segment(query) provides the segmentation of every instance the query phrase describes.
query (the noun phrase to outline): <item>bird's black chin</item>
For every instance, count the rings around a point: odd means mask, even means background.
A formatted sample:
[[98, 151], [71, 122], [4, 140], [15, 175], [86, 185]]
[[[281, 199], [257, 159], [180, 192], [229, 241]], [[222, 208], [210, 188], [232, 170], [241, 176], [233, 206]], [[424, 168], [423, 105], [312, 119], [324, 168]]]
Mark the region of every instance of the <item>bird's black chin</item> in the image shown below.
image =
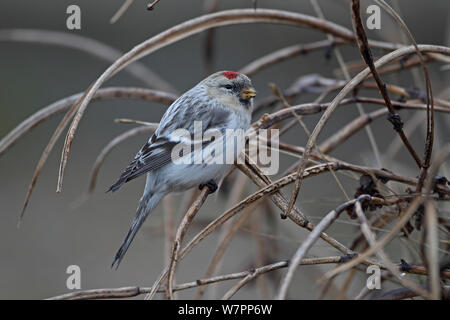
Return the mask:
[[251, 100], [249, 99], [244, 99], [243, 98], [239, 99], [239, 100], [242, 106], [246, 108], [247, 109], [249, 109], [251, 105]]

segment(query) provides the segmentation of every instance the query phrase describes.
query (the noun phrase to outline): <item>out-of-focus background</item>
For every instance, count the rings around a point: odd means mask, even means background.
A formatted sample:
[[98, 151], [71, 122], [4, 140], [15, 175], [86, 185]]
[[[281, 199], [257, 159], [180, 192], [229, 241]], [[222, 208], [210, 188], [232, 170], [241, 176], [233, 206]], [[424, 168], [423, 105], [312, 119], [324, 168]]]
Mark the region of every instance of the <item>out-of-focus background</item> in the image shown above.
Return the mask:
[[[162, 203], [148, 218], [117, 272], [109, 267], [113, 257], [128, 230], [144, 185], [144, 178], [137, 179], [115, 194], [105, 194], [105, 190], [114, 181], [148, 137], [137, 136], [120, 145], [109, 155], [100, 171], [96, 192], [88, 201], [80, 205], [79, 199], [87, 189], [91, 168], [98, 154], [110, 140], [132, 126], [114, 123], [115, 118], [130, 118], [157, 123], [168, 106], [155, 103], [122, 100], [91, 103], [75, 137], [65, 176], [62, 195], [55, 193], [58, 166], [63, 139], [59, 141], [39, 179], [20, 229], [15, 226], [37, 161], [62, 116], [46, 121], [22, 139], [0, 158], [0, 299], [41, 299], [68, 292], [66, 268], [70, 265], [80, 265], [82, 289], [119, 287], [132, 285], [151, 286], [165, 265]], [[0, 4], [0, 30], [17, 28], [54, 30], [93, 38], [124, 52], [143, 41], [170, 27], [199, 15], [205, 11], [205, 0], [176, 1], [161, 0], [152, 12], [146, 10], [147, 1], [137, 0], [115, 25], [108, 22], [122, 4], [123, 0], [34, 0], [2, 0]], [[44, 44], [0, 41], [0, 138], [37, 110], [67, 96], [84, 91], [110, 64], [78, 50]], [[286, 46], [326, 39], [324, 34], [313, 30], [266, 24], [248, 24], [216, 28], [214, 70], [236, 70], [263, 55]], [[271, 258], [269, 263], [290, 258], [307, 233], [288, 220], [279, 220], [278, 208], [274, 208], [270, 218], [263, 212], [255, 219], [273, 219], [270, 229], [265, 223], [263, 230], [252, 230], [251, 223], [242, 228], [229, 247], [221, 269], [222, 273], [239, 272], [258, 265], [256, 238], [262, 238]], [[205, 76], [204, 54], [205, 34], [200, 34], [171, 45], [140, 60], [147, 66], [169, 82], [181, 93], [193, 86]], [[389, 1], [401, 14], [418, 43], [450, 45], [450, 2], [446, 0], [402, 0]], [[251, 77], [258, 92], [257, 102], [271, 94], [268, 84], [272, 82], [284, 89], [300, 76], [314, 73], [333, 78], [339, 68], [335, 56], [328, 61], [323, 50], [306, 55], [301, 55], [263, 70]], [[314, 223], [346, 199], [329, 173], [316, 178], [306, 180], [297, 204]], [[191, 252], [178, 268], [177, 284], [202, 278], [216, 249], [219, 231], [215, 233]], [[371, 166], [376, 165], [366, 134], [363, 130], [331, 154], [351, 162]], [[303, 266], [297, 271], [289, 297], [302, 298], [316, 298], [319, 291], [315, 280], [332, 266]], [[186, 240], [228, 207], [224, 192], [211, 196], [196, 218]], [[325, 17], [350, 29], [351, 25], [348, 1], [319, 0]], [[316, 15], [308, 0], [258, 0], [258, 6]], [[371, 39], [403, 42], [400, 30], [390, 17], [382, 12], [382, 29], [368, 32]], [[359, 114], [353, 105], [336, 111], [321, 136], [328, 137]], [[383, 159], [384, 166], [399, 173], [412, 176], [416, 174], [415, 167], [408, 154], [403, 149], [392, 159]], [[359, 227], [344, 215], [328, 232], [347, 246]], [[371, 124], [380, 150], [384, 153], [395, 136], [390, 124], [382, 118]], [[449, 71], [437, 73], [442, 65], [429, 64], [434, 93], [448, 99]], [[69, 31], [66, 27], [66, 9], [72, 3], [81, 7], [81, 30]], [[388, 83], [396, 83], [406, 87], [416, 85], [410, 69], [396, 74], [383, 77]], [[439, 115], [436, 126], [437, 143], [449, 142], [449, 116]], [[139, 81], [122, 71], [111, 79], [105, 86], [144, 86]], [[307, 137], [299, 126], [290, 132], [281, 140], [297, 145], [304, 145]], [[252, 0], [219, 0], [219, 10], [251, 7]], [[339, 254], [319, 240], [310, 252], [309, 257]], [[261, 298], [253, 284], [239, 291], [235, 298], [252, 299]], [[358, 61], [360, 57], [356, 46], [341, 48], [345, 61]], [[409, 253], [401, 241], [394, 241], [388, 246], [389, 250], [407, 258]], [[420, 151], [423, 145], [423, 127], [419, 126], [410, 139]], [[234, 280], [221, 284], [206, 297], [219, 297], [231, 287]], [[181, 217], [182, 195], [175, 195], [173, 201], [177, 223]], [[358, 182], [342, 176], [342, 180], [347, 192], [352, 196]], [[349, 292], [356, 294], [366, 282], [362, 272], [358, 282], [353, 282]], [[318, 115], [304, 118], [311, 131], [318, 119]], [[283, 156], [281, 172], [293, 163], [294, 158]], [[296, 103], [313, 101], [314, 95], [302, 95]], [[179, 297], [194, 297], [194, 290], [180, 292]], [[366, 8], [372, 1], [362, 1], [362, 8]], [[404, 119], [410, 118], [413, 113], [403, 112]], [[256, 190], [251, 182], [246, 193]], [[274, 293], [270, 290], [265, 298], [272, 298]], [[284, 190], [289, 196], [291, 188]], [[366, 93], [376, 96], [376, 91]]]

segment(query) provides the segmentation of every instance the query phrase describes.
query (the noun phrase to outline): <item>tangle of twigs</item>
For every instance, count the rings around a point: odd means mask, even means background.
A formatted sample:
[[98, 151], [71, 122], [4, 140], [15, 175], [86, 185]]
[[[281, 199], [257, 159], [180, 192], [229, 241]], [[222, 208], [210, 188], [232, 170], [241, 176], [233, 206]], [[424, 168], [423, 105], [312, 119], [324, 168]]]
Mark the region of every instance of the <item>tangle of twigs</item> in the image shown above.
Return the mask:
[[[359, 0], [349, 1], [353, 31], [326, 19], [317, 1], [310, 0], [318, 17], [294, 12], [259, 8], [256, 0], [248, 3], [253, 8], [218, 11], [219, 1], [208, 2], [204, 14], [174, 26], [140, 43], [124, 54], [97, 41], [79, 36], [51, 31], [18, 29], [0, 30], [0, 41], [32, 42], [63, 46], [83, 51], [101, 58], [111, 64], [83, 93], [73, 94], [39, 110], [18, 125], [0, 140], [0, 156], [4, 155], [13, 145], [37, 126], [58, 114], [66, 112], [44, 150], [33, 175], [20, 216], [20, 221], [29, 203], [34, 187], [52, 149], [68, 125], [59, 166], [57, 192], [61, 192], [64, 175], [78, 126], [90, 102], [117, 99], [136, 99], [170, 105], [177, 97], [174, 87], [137, 60], [179, 41], [204, 31], [208, 31], [204, 44], [204, 68], [207, 74], [214, 70], [217, 39], [214, 27], [255, 23], [276, 24], [307, 28], [323, 33], [328, 39], [305, 43], [298, 43], [260, 55], [242, 67], [239, 71], [251, 76], [269, 67], [276, 68], [279, 63], [301, 55], [314, 54], [323, 49], [330, 58], [334, 53], [344, 79], [329, 78], [316, 74], [299, 74], [289, 87], [271, 86], [273, 95], [258, 100], [255, 107], [253, 129], [279, 128], [279, 138], [285, 139], [284, 134], [299, 125], [307, 135], [307, 144], [280, 142], [277, 150], [293, 159], [291, 166], [274, 179], [266, 175], [261, 167], [249, 161], [244, 153], [224, 180], [224, 189], [230, 184], [234, 191], [228, 200], [227, 209], [205, 224], [185, 243], [187, 236], [209, 196], [208, 187], [188, 193], [179, 209], [184, 213], [177, 226], [174, 222], [173, 197], [168, 200], [166, 210], [170, 216], [164, 226], [167, 261], [159, 276], [151, 287], [137, 286], [119, 288], [85, 290], [57, 296], [50, 299], [98, 299], [134, 297], [145, 294], [145, 299], [151, 299], [158, 293], [175, 300], [175, 292], [197, 287], [197, 298], [203, 298], [209, 285], [226, 285], [228, 280], [238, 280], [224, 292], [222, 299], [235, 297], [255, 279], [262, 298], [273, 292], [273, 298], [287, 299], [298, 269], [302, 265], [333, 266], [323, 269], [319, 284], [324, 284], [320, 297], [324, 297], [337, 284], [332, 281], [344, 272], [351, 270], [336, 294], [337, 298], [350, 297], [349, 289], [363, 266], [375, 265], [383, 270], [383, 281], [390, 281], [397, 288], [372, 297], [376, 299], [405, 299], [415, 297], [438, 300], [449, 296], [449, 287], [442, 281], [450, 278], [449, 266], [441, 261], [441, 251], [448, 255], [450, 223], [441, 213], [442, 206], [450, 200], [450, 186], [447, 177], [438, 176], [438, 169], [445, 166], [450, 147], [446, 145], [433, 154], [433, 143], [437, 134], [435, 119], [450, 114], [450, 102], [440, 96], [434, 97], [431, 86], [430, 63], [449, 63], [450, 47], [438, 45], [417, 44], [401, 16], [383, 0], [374, 1], [393, 17], [412, 45], [406, 46], [396, 43], [368, 39], [364, 28]], [[347, 198], [314, 224], [311, 220], [311, 213], [297, 203], [304, 180], [325, 177], [329, 172]], [[376, 130], [368, 126], [386, 114], [399, 140], [416, 164], [417, 173], [406, 175], [393, 170], [381, 159]], [[233, 239], [238, 235], [245, 235], [244, 229], [252, 231], [252, 238], [258, 249], [250, 267], [241, 272], [217, 274]], [[182, 269], [180, 263], [192, 250], [216, 232], [223, 227], [217, 245], [217, 250], [209, 253], [209, 260], [199, 262], [199, 280], [176, 284], [176, 273]], [[121, 143], [137, 135], [152, 132], [159, 124], [119, 118], [116, 122], [137, 125], [112, 139], [101, 151], [93, 166], [88, 191], [89, 196], [93, 193], [100, 170], [108, 154]], [[354, 158], [330, 155], [362, 130], [366, 131], [378, 167], [358, 164]], [[269, 237], [273, 249], [281, 238], [278, 234], [267, 234], [266, 229], [285, 228], [287, 224], [308, 234], [289, 254], [290, 259], [280, 258], [280, 253], [268, 249], [263, 237]], [[408, 112], [426, 114], [426, 125], [423, 160], [419, 156], [411, 142], [411, 128], [404, 129], [403, 115]], [[380, 76], [416, 67], [421, 66], [425, 82], [425, 91], [409, 89], [400, 83], [386, 83]], [[336, 109], [345, 110], [354, 106], [358, 107], [359, 115], [353, 119], [346, 119], [346, 123], [319, 143], [318, 138]], [[423, 262], [411, 264], [391, 255], [386, 245], [395, 238], [415, 248]], [[117, 87], [101, 88], [105, 82], [122, 70], [155, 89]], [[349, 220], [358, 227], [348, 247], [335, 235], [331, 225]], [[340, 255], [307, 258], [319, 238], [331, 250], [338, 251]], [[346, 62], [337, 46], [358, 47], [363, 62]], [[344, 176], [359, 180], [356, 192], [350, 196], [338, 177]], [[132, 4], [134, 0], [125, 0], [110, 22], [116, 22]], [[321, 115], [311, 133], [303, 120], [314, 115]], [[414, 240], [412, 222], [414, 217], [418, 230], [423, 226], [420, 240]], [[157, 0], [148, 4], [147, 9], [157, 14], [160, 8]], [[307, 94], [316, 96], [311, 102], [299, 103], [297, 99]], [[369, 295], [364, 283], [360, 292], [354, 295], [359, 300]], [[395, 153], [400, 147], [393, 142], [388, 149]], [[382, 55], [374, 58], [372, 49], [381, 49]], [[426, 285], [417, 282], [417, 276], [426, 279]], [[257, 227], [245, 228], [252, 221], [257, 221]], [[285, 223], [273, 215], [277, 209]], [[292, 189], [290, 197], [284, 196], [290, 185]], [[374, 91], [382, 97], [369, 96]], [[362, 105], [373, 108], [369, 113]], [[291, 289], [293, 298], [297, 292]]]

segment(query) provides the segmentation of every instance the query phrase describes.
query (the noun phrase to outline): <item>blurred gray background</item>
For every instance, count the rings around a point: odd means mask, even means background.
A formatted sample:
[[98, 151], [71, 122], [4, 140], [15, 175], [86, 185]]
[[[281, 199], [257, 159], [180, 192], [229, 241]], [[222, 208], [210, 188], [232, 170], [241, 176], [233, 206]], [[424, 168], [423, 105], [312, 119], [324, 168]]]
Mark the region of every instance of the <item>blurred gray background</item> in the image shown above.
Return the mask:
[[[148, 137], [138, 136], [120, 145], [110, 154], [100, 172], [96, 192], [87, 202], [80, 206], [75, 205], [87, 188], [91, 167], [104, 145], [131, 125], [113, 123], [115, 118], [130, 118], [153, 122], [159, 121], [167, 106], [154, 103], [131, 101], [108, 101], [92, 103], [81, 122], [73, 145], [66, 172], [62, 194], [55, 193], [58, 166], [63, 138], [59, 141], [40, 176], [20, 230], [15, 227], [36, 163], [62, 115], [55, 117], [36, 128], [0, 158], [0, 299], [41, 299], [68, 292], [66, 267], [73, 264], [81, 266], [81, 289], [106, 288], [135, 285], [151, 286], [164, 266], [163, 205], [159, 206], [147, 220], [118, 270], [110, 270], [110, 263], [128, 229], [144, 185], [144, 179], [137, 179], [115, 194], [104, 193]], [[124, 52], [161, 31], [204, 13], [204, 0], [177, 1], [162, 0], [151, 13], [145, 9], [147, 1], [137, 0], [118, 22], [110, 24], [109, 19], [122, 4], [122, 0], [69, 1], [63, 0], [2, 0], [0, 4], [0, 29], [21, 28], [54, 30], [86, 36], [103, 42]], [[108, 66], [104, 61], [79, 51], [62, 47], [28, 43], [0, 42], [0, 138], [33, 113], [59, 99], [85, 90]], [[313, 30], [267, 24], [232, 25], [217, 29], [215, 35], [215, 70], [236, 70], [262, 55], [286, 46], [326, 39], [325, 35]], [[174, 44], [142, 59], [143, 63], [171, 83], [181, 93], [205, 77], [203, 58], [205, 34], [200, 34]], [[418, 43], [449, 45], [449, 20], [450, 2], [446, 0], [404, 0], [395, 2], [400, 6], [402, 15]], [[325, 60], [323, 50], [311, 54], [299, 56], [263, 70], [251, 78], [258, 92], [257, 101], [269, 95], [268, 83], [273, 82], [285, 89], [300, 76], [313, 73], [332, 78], [338, 68], [337, 59]], [[305, 181], [298, 205], [315, 222], [345, 199], [330, 174]], [[307, 234], [288, 220], [278, 220], [279, 209], [274, 209], [274, 228], [267, 228], [255, 236], [277, 245], [278, 250], [268, 263], [290, 258]], [[230, 273], [248, 269], [255, 261], [255, 244], [247, 226], [235, 237], [227, 251], [221, 272]], [[217, 245], [217, 231], [198, 246], [178, 267], [177, 283], [195, 280], [203, 276]], [[373, 166], [375, 162], [365, 132], [361, 131], [332, 154], [350, 162]], [[307, 266], [298, 270], [289, 295], [296, 298], [315, 298], [319, 291], [314, 280], [331, 266]], [[216, 194], [208, 199], [187, 236], [186, 241], [227, 207], [226, 198]], [[325, 16], [332, 21], [351, 29], [348, 1], [319, 0]], [[316, 15], [308, 0], [258, 0], [260, 8], [273, 8]], [[367, 32], [372, 39], [402, 42], [399, 29], [383, 12], [381, 30]], [[320, 137], [327, 137], [359, 114], [353, 106], [338, 110]], [[385, 159], [384, 166], [401, 174], [416, 175], [414, 164], [403, 149], [394, 159]], [[328, 232], [345, 244], [349, 244], [358, 228], [344, 214], [339, 222]], [[388, 122], [381, 118], [372, 124], [381, 152], [385, 150], [395, 135]], [[66, 7], [71, 4], [80, 5], [82, 12], [82, 30], [66, 30]], [[434, 92], [439, 95], [449, 84], [445, 71], [438, 74], [441, 64], [430, 64]], [[138, 81], [121, 71], [104, 86], [143, 86]], [[410, 86], [415, 85], [410, 71], [404, 71], [396, 75], [383, 77], [387, 82]], [[449, 142], [448, 118], [440, 114], [437, 123], [438, 143]], [[307, 138], [301, 128], [295, 128], [281, 140], [303, 146]], [[219, 0], [219, 10], [250, 7], [251, 0]], [[311, 257], [338, 254], [319, 240], [310, 253]], [[360, 59], [358, 49], [350, 46], [341, 48], [346, 62]], [[260, 299], [253, 285], [238, 292], [235, 298]], [[423, 136], [422, 129], [414, 133], [412, 138], [414, 145], [422, 150]], [[353, 194], [358, 182], [342, 177], [347, 193]], [[233, 280], [220, 285], [217, 294], [218, 298], [234, 284]], [[389, 247], [400, 254], [406, 249], [394, 241]], [[311, 95], [304, 95], [295, 102], [309, 102], [315, 98]], [[283, 157], [282, 168], [286, 168], [296, 159]], [[311, 130], [318, 116], [304, 119]], [[173, 207], [178, 208], [183, 196], [175, 195]], [[196, 291], [188, 290], [179, 297], [193, 297]], [[356, 293], [365, 282], [364, 278], [353, 287]], [[403, 112], [404, 119], [408, 119], [412, 113]], [[363, 9], [372, 2], [363, 0]], [[256, 189], [250, 182], [248, 192]], [[175, 223], [181, 218], [178, 211]]]

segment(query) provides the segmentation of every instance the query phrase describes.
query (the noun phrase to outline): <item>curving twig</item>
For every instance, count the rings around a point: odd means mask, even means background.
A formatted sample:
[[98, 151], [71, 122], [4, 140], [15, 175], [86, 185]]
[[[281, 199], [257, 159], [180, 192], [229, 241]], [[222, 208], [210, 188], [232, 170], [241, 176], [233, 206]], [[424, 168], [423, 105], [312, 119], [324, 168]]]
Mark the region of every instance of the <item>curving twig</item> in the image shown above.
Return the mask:
[[[122, 52], [100, 41], [76, 34], [51, 30], [27, 29], [0, 29], [0, 41], [8, 41], [32, 43], [40, 43], [65, 47], [85, 52], [101, 59], [109, 63], [112, 63], [122, 56]], [[145, 65], [139, 62], [136, 62], [125, 69], [129, 74], [149, 87], [165, 91], [176, 93], [177, 91], [174, 87]]]
[[243, 73], [249, 76], [251, 76], [265, 68], [277, 63], [284, 61], [288, 59], [296, 56], [305, 54], [332, 46], [347, 44], [352, 42], [341, 39], [336, 39], [334, 40], [324, 40], [310, 43], [306, 44], [299, 44], [283, 48], [270, 53], [255, 60], [240, 69], [239, 72]]
[[[67, 111], [84, 93], [78, 93], [64, 98], [57, 101], [48, 106], [41, 109], [23, 121], [0, 140], [0, 157], [21, 138], [37, 126], [56, 115], [64, 111]], [[130, 87], [110, 87], [101, 89], [93, 96], [93, 101], [98, 101], [119, 99], [132, 100], [140, 100], [156, 102], [164, 104], [171, 104], [177, 97], [176, 95], [169, 93], [150, 89]]]
[[[74, 300], [97, 299], [106, 299], [117, 298], [134, 297], [143, 294], [150, 293], [153, 289], [153, 287], [143, 287], [129, 286], [131, 287], [126, 287], [110, 289], [94, 289], [74, 292], [53, 297], [47, 300]], [[235, 273], [227, 274], [206, 278], [174, 286], [173, 290], [178, 291], [207, 285], [213, 283], [243, 278], [249, 274], [249, 270]], [[344, 258], [341, 256], [329, 256], [331, 257], [310, 258], [304, 259], [299, 263], [302, 265], [314, 265], [340, 263]], [[287, 261], [281, 261], [254, 269], [253, 271], [261, 274], [287, 267], [290, 263]], [[163, 288], [156, 291], [159, 292], [164, 292]]]
[[[416, 211], [419, 205], [423, 203], [424, 199], [423, 195], [419, 195], [411, 202], [396, 224], [391, 231], [362, 254], [348, 262], [347, 262], [328, 272], [322, 277], [321, 281], [328, 279], [355, 266], [364, 259], [372, 255], [382, 248], [400, 231], [413, 215]], [[430, 175], [433, 177], [441, 164], [450, 152], [450, 146], [447, 145], [439, 154], [430, 171]], [[428, 195], [432, 189], [434, 184], [434, 179], [429, 178], [426, 185], [426, 194]]]
[[[307, 142], [304, 155], [297, 169], [298, 176], [287, 210], [287, 214], [291, 211], [300, 190], [302, 173], [304, 171], [313, 147], [319, 134], [338, 105], [345, 97], [349, 93], [370, 74], [370, 69], [368, 67], [362, 71], [350, 81], [348, 83], [339, 93], [325, 111], [321, 118], [320, 118]], [[415, 47], [410, 46], [408, 47], [401, 48], [386, 55], [377, 60], [373, 67], [378, 68], [398, 58], [415, 52]], [[419, 45], [419, 50], [426, 52], [438, 52], [446, 55], [450, 55], [450, 48], [442, 46], [426, 45]]]
[[166, 289], [166, 293], [169, 299], [173, 299], [173, 293], [174, 277], [177, 264], [179, 257], [180, 248], [186, 232], [190, 224], [210, 193], [209, 187], [205, 186], [196, 200], [191, 206], [184, 216], [176, 232], [175, 237], [172, 248], [172, 252], [170, 261], [169, 265], [169, 269]]
[[[79, 123], [93, 95], [100, 87], [103, 83], [130, 63], [170, 44], [208, 29], [215, 27], [243, 23], [269, 23], [298, 26], [299, 27], [310, 27], [322, 31], [330, 33], [342, 38], [349, 40], [353, 40], [353, 34], [347, 29], [336, 24], [306, 15], [284, 11], [263, 9], [258, 10], [246, 9], [240, 9], [236, 10], [229, 10], [206, 15], [195, 18], [173, 27], [149, 39], [138, 45], [113, 63], [87, 90], [84, 95], [74, 106], [76, 112], [67, 133], [65, 140], [60, 162], [57, 187], [57, 193], [61, 192], [64, 173], [73, 140]], [[65, 128], [65, 123], [62, 122], [60, 127]]]
[[420, 51], [416, 42], [412, 34], [401, 17], [383, 0], [374, 0], [378, 4], [394, 18], [408, 37], [416, 49], [416, 53], [424, 74], [426, 86], [426, 93], [427, 97], [426, 101], [427, 107], [427, 121], [426, 138], [424, 152], [424, 157], [419, 178], [419, 183], [417, 186], [416, 192], [420, 192], [426, 177], [428, 168], [430, 165], [433, 147], [434, 137], [434, 100], [430, 77], [426, 66], [425, 59]]
[[362, 195], [355, 199], [351, 200], [341, 205], [337, 208], [328, 213], [312, 231], [298, 249], [291, 260], [291, 263], [286, 274], [281, 283], [280, 288], [276, 297], [279, 301], [285, 299], [287, 292], [289, 286], [292, 281], [293, 276], [301, 260], [306, 255], [308, 251], [319, 237], [321, 233], [325, 231], [332, 223], [335, 220], [339, 217], [340, 213], [357, 202], [364, 201], [371, 201], [372, 197], [369, 195]]
[[413, 148], [403, 130], [403, 123], [400, 117], [396, 112], [391, 102], [384, 83], [378, 73], [374, 63], [371, 50], [368, 43], [367, 37], [360, 15], [360, 4], [359, 0], [351, 0], [351, 6], [352, 20], [354, 29], [357, 36], [357, 42], [362, 57], [368, 66], [376, 82], [380, 92], [390, 113], [388, 119], [392, 124], [394, 129], [398, 134], [406, 147], [420, 169], [422, 166], [422, 162]]
[[[255, 61], [240, 70], [251, 74], [285, 59], [329, 45], [352, 44], [359, 40], [362, 53], [375, 47], [394, 51], [384, 56], [375, 63], [371, 60], [366, 68], [347, 83], [314, 75], [316, 79], [309, 83], [301, 78], [284, 92], [260, 102], [258, 106], [278, 109], [284, 105], [284, 109], [263, 115], [253, 126], [257, 128], [282, 127], [281, 132], [288, 131], [300, 116], [324, 112], [305, 148], [283, 143], [278, 144], [280, 151], [300, 159], [293, 173], [288, 171], [275, 181], [266, 176], [258, 166], [250, 163], [237, 164], [238, 168], [257, 185], [258, 190], [241, 201], [236, 197], [229, 197], [230, 208], [206, 226], [182, 248], [182, 242], [190, 224], [208, 196], [209, 190], [193, 190], [191, 204], [178, 227], [177, 234], [170, 237], [169, 245], [173, 242], [168, 263], [153, 286], [148, 288], [134, 287], [88, 290], [58, 297], [75, 298], [108, 298], [134, 296], [147, 293], [146, 298], [152, 298], [156, 292], [163, 292], [172, 300], [175, 291], [202, 286], [231, 279], [241, 279], [227, 291], [224, 298], [229, 298], [258, 275], [285, 267], [290, 267], [280, 287], [279, 297], [285, 295], [292, 275], [298, 265], [305, 263], [308, 259], [302, 259], [319, 236], [332, 247], [347, 255], [355, 255], [351, 261], [357, 268], [349, 267], [341, 257], [328, 257], [335, 263], [341, 263], [337, 270], [345, 266], [355, 272], [362, 268], [356, 264], [376, 264], [399, 277], [399, 266], [392, 263], [383, 251], [384, 245], [397, 234], [393, 229], [377, 243], [361, 210], [361, 201], [370, 201], [380, 206], [404, 208], [404, 204], [409, 204], [393, 228], [401, 228], [416, 211], [417, 206], [423, 202], [426, 207], [426, 229], [429, 233], [430, 256], [422, 261], [425, 266], [408, 266], [406, 273], [427, 275], [431, 285], [423, 288], [409, 282], [408, 278], [397, 280], [387, 273], [394, 283], [406, 285], [425, 298], [438, 297], [439, 286], [438, 251], [444, 251], [439, 247], [438, 228], [447, 233], [446, 226], [433, 210], [432, 201], [449, 201], [450, 189], [446, 182], [437, 185], [435, 179], [430, 177], [441, 160], [437, 159], [429, 173], [427, 169], [431, 162], [434, 111], [450, 112], [450, 102], [436, 99], [434, 104], [425, 63], [432, 60], [449, 61], [450, 48], [435, 46], [417, 45], [400, 17], [394, 12], [390, 12], [410, 37], [414, 48], [386, 42], [371, 41], [365, 38], [364, 30], [356, 33], [327, 21], [321, 15], [320, 6], [317, 12], [321, 19], [286, 11], [255, 9], [231, 10], [208, 14], [182, 23], [143, 42], [124, 55], [116, 57], [112, 65], [82, 94], [77, 95], [70, 103], [64, 102], [49, 109], [41, 110], [0, 141], [0, 155], [18, 139], [40, 123], [61, 111], [68, 110], [49, 142], [39, 162], [24, 207], [24, 211], [40, 171], [59, 136], [73, 118], [64, 143], [59, 171], [57, 191], [61, 191], [64, 172], [77, 127], [90, 101], [102, 92], [102, 84], [131, 63], [170, 44], [205, 30], [212, 32], [214, 27], [245, 23], [271, 23], [309, 27], [328, 34], [330, 40], [280, 49]], [[196, 245], [229, 219], [243, 211], [220, 245], [209, 269], [221, 258], [227, 244], [247, 215], [258, 205], [260, 200], [273, 201], [284, 214], [299, 226], [310, 231], [305, 241], [298, 249], [291, 265], [284, 261], [239, 273], [210, 277], [209, 270], [203, 279], [179, 285], [174, 284], [177, 265]], [[392, 172], [350, 164], [326, 155], [376, 118], [400, 109], [427, 110], [427, 135], [424, 160], [420, 162], [421, 171], [418, 178], [400, 176]], [[385, 186], [391, 193], [379, 197], [364, 195], [345, 204], [329, 214], [316, 226], [309, 222], [305, 214], [295, 206], [302, 179], [335, 170], [350, 176], [356, 173], [371, 175], [376, 182], [381, 177], [416, 187], [416, 191], [396, 192]], [[379, 68], [401, 58], [400, 64], [410, 59], [403, 56], [415, 54], [424, 69], [427, 86], [427, 99], [422, 92], [417, 95], [402, 87], [383, 84], [379, 76], [384, 70]], [[349, 248], [323, 232], [346, 207], [353, 205], [361, 221], [362, 233], [367, 239], [363, 253], [356, 257], [353, 246]], [[325, 123], [338, 105], [367, 103], [384, 106], [353, 120], [320, 145], [316, 144], [317, 138]], [[102, 151], [94, 165], [91, 186], [93, 191], [98, 171], [106, 156], [117, 144], [134, 135], [152, 130], [148, 127], [138, 127], [124, 133], [113, 140]], [[298, 95], [305, 92], [321, 95], [314, 103], [289, 106]], [[360, 88], [378, 89], [382, 90], [383, 100], [356, 96]], [[295, 182], [293, 196], [287, 201], [282, 192], [282, 188]], [[341, 90], [331, 103], [319, 103], [335, 90]], [[359, 15], [359, 0], [352, 0], [354, 6], [354, 21]], [[137, 120], [119, 119], [119, 123], [148, 124]], [[401, 101], [390, 100], [388, 93], [399, 94]], [[450, 277], [449, 270], [442, 270], [441, 277], [445, 279]], [[381, 257], [380, 262], [370, 259], [374, 252]], [[296, 118], [285, 125], [280, 122], [289, 118]], [[166, 98], [172, 101], [177, 97], [167, 94]], [[352, 279], [348, 277], [341, 294]], [[346, 95], [353, 91], [354, 97], [345, 99]], [[426, 182], [426, 192], [422, 194], [422, 185]], [[346, 66], [340, 58], [341, 67], [346, 71]], [[164, 280], [167, 286], [163, 289], [159, 287]], [[125, 0], [124, 5], [130, 5], [133, 0]], [[371, 76], [375, 77], [375, 82], [366, 81]], [[266, 261], [260, 260], [255, 264], [264, 265]], [[374, 0], [378, 3], [388, 5], [382, 0]], [[423, 253], [425, 245], [423, 240], [421, 244]], [[155, 0], [150, 6], [154, 5], [160, 1]], [[421, 52], [432, 52], [422, 56]], [[310, 1], [317, 6], [317, 0]], [[319, 259], [311, 259], [319, 263]]]
[[[249, 205], [251, 201], [256, 201], [262, 198], [263, 195], [271, 192], [275, 192], [271, 199], [283, 212], [287, 206], [287, 200], [276, 190], [282, 186], [276, 182], [272, 185], [270, 185], [270, 180], [254, 166], [248, 168], [246, 165], [236, 165], [259, 186], [262, 187], [268, 185], [266, 189], [262, 190], [258, 193], [245, 199], [224, 213], [212, 222], [203, 230], [192, 239], [180, 252], [178, 260], [182, 260], [192, 249], [194, 247], [220, 225]], [[304, 218], [302, 213], [295, 207], [289, 218], [294, 222], [300, 226], [310, 230], [314, 227]], [[168, 266], [163, 270], [153, 286], [151, 291], [146, 295], [146, 299], [152, 299], [163, 280], [166, 279], [171, 268]], [[345, 254], [354, 253], [336, 240], [324, 233], [321, 233], [321, 238], [332, 246]], [[330, 169], [330, 166], [326, 164], [326, 169]], [[369, 264], [373, 262], [368, 261], [364, 262]], [[199, 196], [196, 201], [199, 201], [201, 196]], [[174, 246], [175, 250], [179, 250]]]
[[94, 164], [92, 168], [88, 192], [89, 196], [94, 191], [98, 174], [101, 167], [104, 162], [106, 157], [117, 145], [126, 140], [137, 135], [153, 132], [157, 128], [158, 124], [151, 124], [134, 128], [123, 133], [116, 137], [112, 140], [105, 146], [97, 157]]
[[[392, 262], [382, 248], [380, 248], [377, 253], [385, 265], [393, 275], [395, 275], [402, 284], [407, 287], [424, 297], [431, 298], [427, 291], [422, 288], [414, 282], [406, 278], [402, 277], [397, 267]], [[374, 246], [376, 243], [376, 237], [371, 231], [364, 213], [360, 202], [355, 203], [355, 210], [357, 215], [360, 220], [361, 224], [361, 230], [366, 239], [367, 243], [371, 246]]]
[[125, 0], [121, 7], [120, 7], [110, 20], [110, 23], [113, 24], [118, 21], [123, 14], [127, 11], [129, 7], [133, 4], [134, 0]]
[[[78, 94], [61, 100], [39, 111], [24, 121], [0, 141], [0, 155], [4, 152], [21, 137], [28, 132], [38, 124], [59, 112], [69, 109], [54, 133], [45, 149], [44, 150], [38, 163], [29, 186], [27, 192], [22, 210], [19, 216], [18, 225], [19, 227], [32, 193], [41, 171], [50, 153], [63, 130], [65, 125], [70, 119], [74, 112], [72, 104], [74, 100], [78, 100], [84, 94]], [[117, 99], [121, 98], [128, 99], [139, 99], [162, 102], [168, 100], [170, 101], [175, 98], [169, 94], [153, 90], [137, 88], [124, 88], [119, 87], [115, 88], [106, 88], [98, 92], [94, 95], [93, 100], [112, 99]]]
[[160, 0], [155, 0], [153, 1], [147, 5], [147, 10], [151, 11], [152, 10], [153, 10], [155, 6]]
[[[205, 75], [212, 74], [215, 69], [214, 67], [215, 63], [215, 33], [216, 35], [215, 29], [210, 29], [205, 33], [204, 44], [203, 54], [204, 60], [204, 67]], [[204, 3], [204, 10], [203, 8], [204, 13], [209, 13], [217, 12], [219, 6], [218, 4], [218, 0], [205, 0]]]

